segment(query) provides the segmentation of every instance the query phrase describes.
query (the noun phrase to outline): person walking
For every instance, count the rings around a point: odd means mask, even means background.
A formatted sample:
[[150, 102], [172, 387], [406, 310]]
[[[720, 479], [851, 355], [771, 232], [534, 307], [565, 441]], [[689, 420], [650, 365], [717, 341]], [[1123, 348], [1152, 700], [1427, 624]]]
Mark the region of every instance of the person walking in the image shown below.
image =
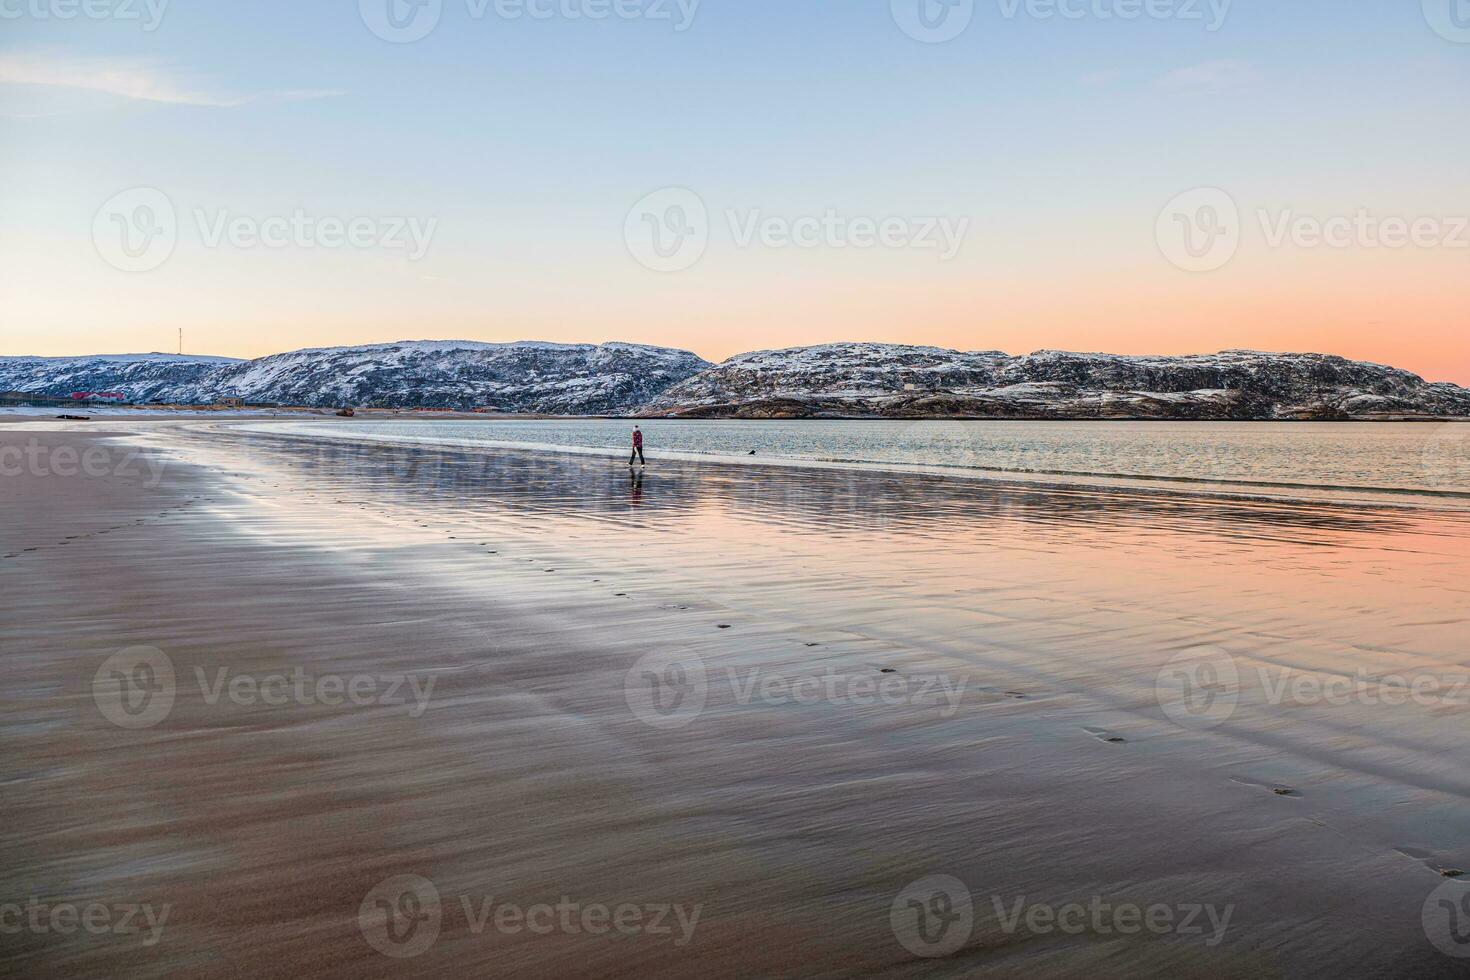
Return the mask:
[[640, 466], [646, 465], [643, 449], [643, 435], [640, 428], [635, 425], [632, 438], [632, 454], [630, 455], [629, 466], [632, 467], [635, 460], [637, 460]]

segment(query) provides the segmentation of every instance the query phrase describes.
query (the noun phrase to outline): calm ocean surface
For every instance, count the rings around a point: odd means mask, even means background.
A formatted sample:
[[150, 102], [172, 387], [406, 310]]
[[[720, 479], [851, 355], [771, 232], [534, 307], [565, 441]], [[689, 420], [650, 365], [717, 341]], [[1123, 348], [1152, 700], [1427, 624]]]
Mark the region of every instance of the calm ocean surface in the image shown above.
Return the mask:
[[[1470, 424], [1198, 423], [949, 421], [652, 421], [641, 422], [651, 463], [663, 458], [856, 466], [889, 469], [937, 469], [959, 475], [1034, 474], [1071, 479], [1190, 485], [1199, 483], [1271, 489], [1432, 495], [1441, 499], [1470, 498]], [[631, 420], [323, 421], [243, 424], [236, 428], [262, 433], [442, 447], [446, 449], [522, 448], [621, 456], [630, 440]]]

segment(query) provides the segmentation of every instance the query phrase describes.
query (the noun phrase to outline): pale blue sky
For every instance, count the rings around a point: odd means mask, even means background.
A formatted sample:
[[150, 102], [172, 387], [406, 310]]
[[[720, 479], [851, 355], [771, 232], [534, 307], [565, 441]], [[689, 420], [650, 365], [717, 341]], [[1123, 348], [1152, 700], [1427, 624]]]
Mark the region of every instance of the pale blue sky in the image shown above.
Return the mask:
[[[1085, 286], [1100, 274], [1165, 296], [1188, 323], [1192, 306], [1219, 301], [1160, 266], [1146, 232], [1169, 197], [1192, 186], [1225, 186], [1245, 206], [1449, 215], [1470, 212], [1464, 161], [1470, 158], [1470, 47], [1435, 34], [1417, 1], [1239, 0], [1216, 32], [1198, 20], [1097, 18], [1128, 0], [1087, 0], [1078, 19], [1007, 16], [1002, 0], [979, 0], [971, 27], [946, 44], [922, 44], [899, 30], [887, 0], [703, 0], [683, 33], [666, 21], [471, 18], [466, 0], [446, 0], [437, 28], [417, 43], [389, 44], [368, 31], [355, 2], [174, 3], [153, 32], [132, 21], [39, 19], [26, 11], [66, 0], [6, 0], [0, 32], [0, 254], [8, 267], [0, 353], [77, 353], [100, 346], [147, 347], [141, 332], [183, 321], [210, 350], [239, 355], [343, 339], [357, 323], [364, 340], [412, 336], [650, 340], [722, 355], [780, 336], [813, 341], [844, 334], [840, 297], [877, 280], [946, 296], [931, 339], [886, 292], [891, 328], [865, 321], [855, 335], [983, 347], [1081, 346], [1040, 297], [1019, 294], [991, 307], [996, 291], [1052, 274]], [[696, 271], [673, 283], [628, 261], [622, 218], [642, 195], [665, 186], [693, 187], [711, 206], [796, 214], [832, 207], [859, 214], [967, 214], [974, 226], [961, 259], [942, 269], [891, 260], [776, 263], [712, 250]], [[432, 215], [439, 223], [431, 252], [408, 272], [376, 255], [208, 255], [186, 234], [167, 267], [132, 277], [98, 261], [90, 239], [94, 212], [111, 194], [136, 186], [161, 188], [179, 205], [264, 215], [299, 206], [317, 214]], [[779, 311], [743, 310], [771, 334], [731, 327], [730, 308], [765, 286], [785, 297]], [[1470, 373], [1465, 343], [1433, 318], [1445, 373]], [[1088, 347], [1136, 348], [1145, 339], [1121, 320]], [[1256, 290], [1250, 309], [1271, 309], [1257, 277], [1229, 288]], [[1207, 1], [1166, 4], [1214, 17]], [[1338, 266], [1329, 277], [1360, 278], [1357, 264]]]

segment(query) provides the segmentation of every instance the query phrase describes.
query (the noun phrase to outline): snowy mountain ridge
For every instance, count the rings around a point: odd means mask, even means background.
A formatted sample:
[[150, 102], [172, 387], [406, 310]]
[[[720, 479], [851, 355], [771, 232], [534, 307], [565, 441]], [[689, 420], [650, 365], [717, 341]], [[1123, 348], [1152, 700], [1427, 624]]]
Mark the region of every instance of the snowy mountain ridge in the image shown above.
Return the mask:
[[169, 393], [195, 384], [223, 368], [240, 363], [237, 358], [156, 353], [59, 357], [0, 357], [0, 390], [64, 397], [76, 392], [94, 391], [121, 392], [134, 402], [169, 400]]
[[1328, 355], [1235, 350], [1186, 356], [1120, 355], [1043, 350], [1024, 355], [881, 343], [839, 343], [743, 353], [714, 366], [688, 351], [629, 343], [582, 344], [421, 340], [382, 344], [304, 349], [250, 360], [155, 353], [62, 358], [0, 357], [0, 389], [64, 397], [75, 391], [119, 391], [135, 402], [205, 405], [236, 397], [250, 404], [325, 407], [493, 409], [509, 413], [752, 418], [856, 417], [860, 418], [1201, 419], [1372, 419], [1470, 417], [1470, 392], [1453, 384], [1431, 384], [1405, 370]]
[[1121, 355], [1044, 350], [1016, 357], [997, 351], [964, 352], [930, 347], [853, 342], [740, 354], [666, 390], [644, 409], [651, 414], [686, 417], [786, 418], [827, 417], [1092, 419], [1097, 418], [1287, 420], [1470, 417], [1470, 391], [1451, 384], [1430, 384], [1408, 371], [1330, 355], [1229, 350], [1214, 354], [1177, 356]]
[[632, 344], [554, 344], [534, 341], [497, 344], [468, 341], [408, 341], [396, 343], [293, 351], [226, 367], [204, 379], [196, 388], [172, 393], [176, 401], [210, 401], [233, 396], [251, 403], [284, 405], [471, 409], [485, 407], [507, 412], [564, 415], [622, 413], [648, 401], [667, 388], [709, 366], [706, 361], [686, 351]]
[[0, 358], [0, 389], [63, 397], [82, 390], [120, 391], [136, 402], [204, 405], [235, 397], [252, 404], [321, 407], [446, 408], [463, 410], [488, 407], [507, 412], [567, 415], [626, 413], [709, 365], [690, 352], [630, 343], [562, 344], [534, 341], [503, 343], [430, 340], [299, 350], [246, 361], [169, 355], [102, 356], [95, 358]]

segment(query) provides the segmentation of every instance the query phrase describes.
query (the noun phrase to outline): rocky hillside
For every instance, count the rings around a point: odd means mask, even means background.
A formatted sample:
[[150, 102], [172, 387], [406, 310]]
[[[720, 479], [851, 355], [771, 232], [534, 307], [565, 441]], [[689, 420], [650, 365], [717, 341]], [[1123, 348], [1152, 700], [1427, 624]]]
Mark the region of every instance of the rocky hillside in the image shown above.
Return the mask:
[[963, 352], [931, 347], [851, 343], [742, 354], [715, 366], [686, 351], [631, 344], [482, 343], [466, 341], [412, 341], [400, 343], [303, 350], [248, 361], [160, 354], [66, 358], [0, 357], [0, 389], [65, 397], [75, 391], [120, 391], [136, 402], [207, 404], [235, 396], [253, 404], [331, 407], [494, 409], [512, 413], [760, 418], [844, 417], [951, 418], [1305, 420], [1470, 417], [1470, 391], [1448, 384], [1430, 384], [1408, 371], [1326, 355], [1237, 351], [1182, 357], [1126, 356], [1045, 351], [1017, 357], [997, 351]]
[[619, 413], [644, 403], [710, 365], [690, 352], [622, 343], [568, 345], [534, 342], [496, 344], [461, 341], [417, 341], [378, 345], [302, 350], [237, 364], [210, 375], [196, 389], [174, 393], [175, 400], [202, 402], [238, 396], [253, 404], [405, 408], [414, 407], [466, 409], [490, 407], [509, 412], [573, 415]]
[[233, 358], [152, 353], [74, 357], [0, 357], [0, 391], [14, 391], [64, 398], [76, 392], [122, 392], [134, 401], [145, 402], [155, 400], [175, 390], [195, 385], [221, 369], [240, 362]]
[[509, 412], [571, 415], [621, 413], [636, 407], [710, 365], [689, 352], [633, 344], [569, 345], [534, 342], [495, 344], [464, 341], [412, 341], [389, 344], [303, 350], [247, 361], [225, 358], [194, 358], [160, 354], [83, 358], [0, 358], [0, 389], [63, 396], [81, 390], [119, 391], [136, 403], [208, 404], [236, 396], [252, 404], [327, 407], [443, 408], [462, 409], [493, 407]]
[[1134, 418], [1151, 419], [1289, 420], [1374, 419], [1470, 416], [1470, 391], [1450, 384], [1431, 384], [1407, 371], [1333, 356], [1236, 351], [1180, 357], [1107, 355], [1044, 351], [1015, 358], [1000, 352], [961, 352], [929, 347], [853, 343], [757, 352], [736, 356], [672, 387], [644, 408], [644, 414], [692, 417], [782, 418], [801, 417], [946, 417], [1056, 419]]

